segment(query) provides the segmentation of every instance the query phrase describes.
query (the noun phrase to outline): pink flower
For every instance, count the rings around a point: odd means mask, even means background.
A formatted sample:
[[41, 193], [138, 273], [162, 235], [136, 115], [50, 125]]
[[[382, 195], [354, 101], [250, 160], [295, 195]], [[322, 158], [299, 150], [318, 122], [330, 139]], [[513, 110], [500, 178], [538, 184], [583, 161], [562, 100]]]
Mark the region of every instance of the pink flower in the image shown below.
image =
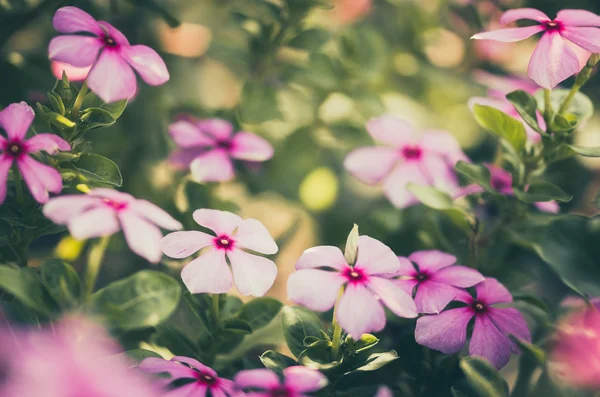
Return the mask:
[[67, 76], [69, 81], [73, 82], [82, 81], [86, 79], [90, 71], [91, 66], [77, 67], [64, 62], [52, 61], [51, 64], [51, 71], [55, 78], [61, 80], [64, 72]]
[[512, 297], [509, 291], [495, 279], [488, 278], [475, 286], [476, 294], [475, 298], [465, 291], [455, 297], [456, 301], [466, 303], [466, 306], [448, 310], [436, 315], [427, 315], [418, 319], [415, 331], [415, 338], [417, 343], [446, 354], [458, 353], [466, 342], [467, 327], [472, 318], [476, 317], [470, 343], [469, 354], [484, 357], [498, 368], [502, 368], [509, 361], [511, 352], [520, 353], [517, 345], [508, 338], [509, 334], [526, 341], [531, 341], [529, 329], [522, 315], [515, 308], [497, 307], [493, 305], [512, 302]]
[[262, 296], [271, 288], [276, 277], [277, 268], [274, 262], [263, 257], [251, 254], [244, 250], [250, 250], [269, 255], [278, 252], [277, 245], [263, 224], [255, 219], [244, 219], [230, 212], [207, 209], [200, 209], [193, 212], [193, 219], [200, 225], [213, 231], [215, 236], [198, 231], [187, 231], [170, 233], [160, 241], [160, 247], [167, 256], [174, 258], [185, 258], [206, 247], [206, 251], [186, 265], [181, 272], [182, 279], [189, 291], [193, 293], [227, 293], [231, 287], [233, 282], [226, 258], [230, 262], [238, 291], [244, 295]]
[[393, 397], [393, 394], [391, 390], [386, 386], [380, 386], [377, 391], [375, 396], [373, 397]]
[[89, 194], [83, 195], [67, 195], [51, 199], [43, 208], [44, 215], [57, 224], [67, 225], [70, 232], [73, 237], [80, 240], [111, 235], [122, 229], [130, 249], [135, 253], [153, 263], [158, 263], [162, 256], [159, 245], [162, 235], [159, 227], [169, 230], [181, 229], [182, 225], [163, 210], [149, 201], [135, 198], [128, 194], [105, 188], [97, 188], [91, 190]]
[[345, 288], [336, 311], [336, 322], [357, 340], [363, 333], [382, 330], [387, 322], [383, 306], [387, 306], [392, 312], [401, 317], [412, 318], [417, 316], [416, 306], [410, 295], [392, 281], [402, 267], [398, 258], [388, 246], [368, 236], [359, 236], [357, 263], [352, 267], [348, 265], [340, 249], [332, 246], [320, 246], [311, 248], [305, 251], [296, 264], [296, 271], [288, 278], [288, 298], [293, 301], [315, 311], [327, 311], [333, 307], [340, 292], [341, 288]]
[[460, 160], [468, 161], [457, 142], [450, 133], [442, 131], [427, 131], [420, 136], [411, 124], [404, 120], [391, 116], [383, 116], [369, 121], [366, 126], [368, 132], [376, 140], [387, 146], [381, 146], [360, 148], [350, 153], [346, 158], [344, 164], [345, 168], [358, 179], [367, 184], [377, 184], [383, 181], [383, 191], [392, 204], [399, 208], [403, 208], [418, 203], [417, 198], [406, 188], [409, 183], [420, 185], [433, 186], [450, 194], [458, 189], [458, 181], [453, 168], [455, 163]]
[[522, 19], [534, 20], [540, 24], [525, 27], [509, 28], [476, 34], [472, 39], [485, 39], [506, 42], [516, 42], [527, 38], [539, 32], [543, 32], [542, 37], [535, 50], [529, 63], [528, 72], [529, 76], [543, 88], [552, 89], [557, 85], [580, 70], [580, 63], [576, 54], [567, 44], [565, 40], [569, 41], [582, 48], [593, 53], [600, 53], [600, 16], [586, 10], [563, 10], [558, 12], [557, 17], [553, 20], [541, 11], [529, 8], [505, 11], [499, 22], [504, 25]]
[[242, 389], [249, 389], [256, 390], [245, 394], [249, 397], [308, 397], [328, 384], [328, 380], [321, 372], [302, 366], [291, 366], [283, 370], [283, 379], [281, 380], [275, 372], [267, 369], [257, 369], [240, 371], [234, 378], [235, 383]]
[[[147, 372], [156, 374], [165, 373], [170, 376], [167, 378], [160, 378], [155, 383], [162, 388], [169, 388], [168, 397], [205, 397], [208, 390], [211, 396], [229, 397], [240, 396], [245, 396], [237, 388], [233, 381], [218, 377], [218, 374], [212, 369], [191, 358], [180, 356], [175, 356], [170, 361], [159, 358], [152, 357], [144, 359], [140, 364], [140, 368]], [[183, 382], [178, 386], [174, 387], [173, 383], [177, 381]]]
[[169, 161], [179, 168], [190, 168], [192, 176], [197, 182], [229, 181], [234, 177], [234, 169], [232, 159], [260, 162], [270, 159], [273, 155], [273, 148], [266, 140], [254, 134], [247, 132], [239, 132], [233, 135], [233, 125], [226, 120], [218, 119], [203, 119], [195, 122], [184, 119], [172, 123], [169, 127], [169, 133], [175, 142], [181, 149], [173, 153]]
[[401, 268], [397, 275], [401, 276], [397, 283], [405, 291], [412, 296], [413, 290], [416, 286], [415, 303], [419, 313], [439, 313], [458, 295], [462, 294], [464, 288], [471, 287], [485, 279], [478, 271], [464, 266], [451, 266], [457, 261], [455, 256], [436, 250], [418, 251], [411, 254], [409, 258], [399, 257]]
[[11, 104], [0, 112], [0, 131], [5, 130], [7, 139], [0, 135], [0, 193], [0, 206], [6, 198], [8, 173], [14, 161], [15, 162], [33, 197], [40, 203], [48, 202], [49, 192], [58, 193], [62, 190], [62, 178], [58, 170], [34, 160], [30, 155], [43, 150], [50, 154], [55, 154], [60, 150], [68, 152], [71, 148], [68, 142], [53, 134], [38, 134], [26, 140], [25, 136], [34, 118], [34, 110], [24, 102]]
[[[137, 85], [136, 78], [133, 70], [137, 71], [143, 80], [148, 84], [154, 86], [163, 84], [170, 79], [169, 73], [163, 60], [152, 48], [142, 45], [130, 45], [126, 37], [106, 21], [96, 21], [92, 16], [76, 7], [69, 6], [58, 9], [53, 18], [53, 26], [58, 32], [68, 34], [52, 39], [49, 45], [49, 59], [64, 62], [77, 67], [93, 66], [87, 78], [88, 85], [103, 101], [110, 102], [129, 98], [135, 95]], [[78, 35], [74, 33], [85, 33], [88, 35]]]

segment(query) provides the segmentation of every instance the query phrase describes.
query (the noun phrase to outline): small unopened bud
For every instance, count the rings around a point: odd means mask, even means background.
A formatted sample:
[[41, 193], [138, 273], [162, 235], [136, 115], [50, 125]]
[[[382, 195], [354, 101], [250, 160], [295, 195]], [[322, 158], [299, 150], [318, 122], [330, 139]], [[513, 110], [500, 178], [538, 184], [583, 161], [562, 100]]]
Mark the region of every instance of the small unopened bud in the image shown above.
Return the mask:
[[358, 240], [359, 236], [358, 229], [358, 225], [355, 223], [352, 229], [348, 236], [346, 243], [344, 255], [347, 262], [350, 266], [354, 266], [356, 262], [358, 255]]

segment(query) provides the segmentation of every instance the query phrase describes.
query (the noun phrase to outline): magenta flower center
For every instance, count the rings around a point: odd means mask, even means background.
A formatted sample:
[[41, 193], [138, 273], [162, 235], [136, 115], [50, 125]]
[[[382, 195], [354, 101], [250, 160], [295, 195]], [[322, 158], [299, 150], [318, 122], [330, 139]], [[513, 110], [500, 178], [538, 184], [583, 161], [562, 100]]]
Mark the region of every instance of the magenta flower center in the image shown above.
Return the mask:
[[364, 284], [367, 280], [368, 278], [365, 272], [360, 268], [354, 267], [355, 268], [349, 267], [348, 267], [343, 270], [342, 274], [348, 281], [349, 282], [353, 284]]
[[234, 240], [230, 237], [226, 235], [222, 235], [217, 237], [213, 240], [215, 248], [222, 250], [228, 251], [232, 250], [235, 244], [235, 240]]
[[422, 149], [417, 146], [407, 146], [402, 149], [402, 154], [405, 159], [410, 160], [417, 160], [421, 158], [422, 156]]
[[108, 35], [104, 35], [102, 38], [102, 40], [105, 46], [110, 47], [117, 47], [118, 45], [116, 41], [110, 36]]
[[116, 211], [120, 211], [128, 207], [127, 203], [123, 202], [116, 201], [107, 199], [104, 199], [105, 204]]
[[197, 378], [198, 378], [198, 382], [208, 386], [211, 386], [217, 383], [217, 378], [214, 377], [209, 374], [199, 372]]
[[493, 188], [498, 191], [501, 191], [511, 187], [511, 181], [507, 180], [506, 178], [492, 177], [490, 183]]
[[221, 149], [227, 150], [231, 150], [233, 146], [232, 140], [224, 139], [222, 140], [217, 140], [215, 144], [215, 147]]
[[417, 276], [416, 274], [415, 278], [418, 282], [422, 282], [427, 280], [429, 277], [430, 276], [426, 273], [417, 273]]
[[487, 309], [487, 305], [481, 301], [475, 300], [470, 305], [471, 308], [477, 313], [482, 313], [486, 311]]
[[291, 397], [293, 392], [286, 387], [284, 386], [280, 386], [271, 390], [270, 391], [269, 396], [272, 397]]
[[18, 141], [16, 141], [6, 142], [4, 150], [6, 154], [14, 158], [18, 158], [23, 155], [26, 151], [22, 143]]
[[559, 32], [563, 30], [563, 25], [560, 21], [552, 20], [554, 21], [550, 21], [544, 22], [542, 24], [546, 31], [555, 31]]

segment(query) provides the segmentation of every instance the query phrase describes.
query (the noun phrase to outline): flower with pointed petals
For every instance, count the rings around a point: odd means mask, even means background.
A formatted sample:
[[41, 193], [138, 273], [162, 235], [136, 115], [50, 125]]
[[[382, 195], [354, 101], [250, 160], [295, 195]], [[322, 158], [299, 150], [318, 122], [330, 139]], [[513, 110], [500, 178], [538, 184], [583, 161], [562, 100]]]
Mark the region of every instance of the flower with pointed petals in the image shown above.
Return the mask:
[[326, 386], [328, 382], [326, 377], [320, 372], [303, 366], [293, 366], [285, 368], [282, 372], [282, 379], [273, 371], [266, 369], [254, 369], [241, 371], [233, 378], [238, 387], [243, 389], [254, 390], [245, 394], [249, 397], [307, 397]]
[[177, 230], [182, 228], [181, 224], [170, 216], [167, 212], [147, 200], [137, 199], [128, 194], [105, 188], [97, 188], [84, 195], [65, 195], [51, 199], [43, 208], [43, 212], [46, 217], [58, 224], [66, 225], [73, 237], [80, 240], [111, 235], [122, 229], [130, 249], [135, 253], [153, 263], [158, 263], [162, 256], [159, 245], [162, 235], [159, 227], [169, 230]]
[[[88, 86], [104, 101], [109, 102], [131, 98], [136, 92], [137, 84], [134, 69], [147, 84], [154, 86], [163, 84], [169, 80], [169, 73], [163, 60], [153, 49], [144, 45], [131, 45], [125, 36], [118, 30], [107, 22], [103, 21], [97, 21], [90, 15], [77, 7], [67, 6], [57, 10], [53, 19], [53, 26], [58, 32], [66, 34], [51, 40], [48, 51], [50, 60], [64, 62], [77, 67], [84, 67], [93, 65], [87, 77]], [[86, 33], [82, 35], [76, 33]]]
[[412, 318], [418, 316], [413, 298], [391, 280], [402, 269], [398, 258], [391, 249], [379, 241], [367, 236], [359, 236], [358, 257], [354, 266], [348, 265], [340, 249], [332, 246], [316, 246], [305, 251], [296, 264], [296, 272], [292, 273], [288, 280], [288, 299], [315, 311], [326, 311], [333, 308], [341, 288], [345, 288], [336, 311], [336, 322], [357, 340], [364, 333], [382, 330], [387, 322], [383, 305], [387, 306], [393, 313], [401, 317]]
[[266, 140], [254, 134], [247, 132], [238, 132], [233, 135], [233, 126], [230, 122], [220, 119], [204, 119], [194, 122], [183, 118], [169, 125], [169, 133], [180, 149], [170, 156], [170, 162], [180, 168], [190, 168], [193, 179], [200, 182], [228, 181], [234, 177], [233, 159], [257, 162], [263, 162], [273, 157], [273, 148]]
[[457, 261], [455, 256], [436, 250], [418, 251], [411, 254], [408, 258], [400, 257], [401, 270], [397, 273], [400, 277], [397, 282], [410, 296], [416, 288], [415, 299], [416, 306], [419, 313], [439, 313], [458, 295], [462, 293], [462, 288], [471, 287], [485, 279], [478, 271], [464, 266], [451, 266]]
[[364, 183], [371, 184], [383, 183], [383, 191], [392, 204], [399, 208], [403, 208], [419, 202], [407, 188], [408, 183], [435, 187], [451, 194], [459, 188], [457, 177], [454, 172], [454, 165], [458, 160], [468, 161], [454, 137], [450, 133], [443, 131], [427, 131], [421, 135], [416, 132], [414, 126], [404, 120], [391, 116], [382, 116], [369, 121], [366, 126], [368, 132], [377, 141], [381, 142], [387, 146], [366, 147], [355, 150], [346, 157], [344, 165], [349, 172]]
[[[233, 381], [218, 377], [218, 375], [214, 370], [191, 358], [180, 356], [175, 356], [170, 361], [154, 357], [150, 357], [143, 360], [140, 364], [140, 369], [150, 373], [158, 374], [163, 373], [168, 374], [169, 378], [160, 378], [155, 382], [159, 386], [170, 391], [164, 395], [170, 397], [205, 397], [209, 391], [210, 395], [216, 397], [228, 397], [245, 396], [238, 389]], [[175, 381], [179, 384], [176, 386], [172, 385]]]
[[33, 197], [40, 203], [46, 203], [49, 198], [49, 192], [58, 193], [62, 190], [62, 177], [57, 170], [33, 159], [30, 155], [42, 150], [50, 154], [56, 154], [59, 150], [66, 151], [72, 150], [69, 143], [56, 135], [45, 133], [36, 135], [29, 139], [25, 139], [28, 130], [35, 117], [33, 109], [24, 102], [11, 104], [0, 112], [0, 131], [4, 130], [7, 137], [0, 136], [0, 205], [4, 202], [6, 195], [6, 187], [9, 171], [13, 163], [15, 162]]
[[201, 226], [212, 230], [216, 235], [211, 235], [198, 231], [186, 231], [170, 233], [161, 240], [160, 247], [165, 254], [172, 258], [185, 258], [204, 248], [208, 248], [201, 255], [187, 264], [181, 272], [182, 280], [191, 293], [211, 293], [215, 294], [228, 292], [234, 282], [226, 260], [229, 259], [238, 291], [244, 295], [263, 296], [273, 285], [277, 272], [277, 268], [274, 262], [266, 258], [248, 253], [245, 249], [269, 255], [274, 254], [278, 251], [277, 245], [263, 224], [255, 219], [244, 219], [230, 212], [208, 209], [200, 209], [193, 212], [193, 219]]
[[499, 21], [503, 25], [524, 19], [536, 21], [538, 24], [526, 27], [508, 28], [475, 34], [471, 39], [484, 39], [505, 42], [514, 42], [523, 40], [537, 33], [544, 32], [536, 48], [529, 63], [528, 71], [529, 77], [542, 87], [548, 89], [553, 89], [557, 85], [580, 70], [580, 62], [574, 51], [566, 44], [565, 40], [593, 53], [600, 53], [600, 16], [588, 11], [567, 9], [559, 11], [555, 19], [552, 19], [542, 12], [531, 8], [524, 8], [506, 11]]
[[466, 291], [455, 297], [455, 301], [464, 302], [466, 306], [451, 309], [435, 315], [427, 315], [418, 319], [415, 331], [415, 338], [417, 343], [446, 354], [458, 353], [466, 342], [467, 327], [473, 316], [475, 320], [469, 350], [470, 355], [480, 356], [487, 359], [497, 368], [501, 368], [509, 361], [511, 352], [520, 353], [518, 346], [508, 337], [509, 333], [520, 339], [527, 341], [531, 340], [530, 331], [522, 315], [515, 308], [495, 307], [496, 304], [508, 303], [512, 302], [512, 297], [509, 291], [495, 279], [489, 278], [475, 286], [477, 296], [474, 298]]

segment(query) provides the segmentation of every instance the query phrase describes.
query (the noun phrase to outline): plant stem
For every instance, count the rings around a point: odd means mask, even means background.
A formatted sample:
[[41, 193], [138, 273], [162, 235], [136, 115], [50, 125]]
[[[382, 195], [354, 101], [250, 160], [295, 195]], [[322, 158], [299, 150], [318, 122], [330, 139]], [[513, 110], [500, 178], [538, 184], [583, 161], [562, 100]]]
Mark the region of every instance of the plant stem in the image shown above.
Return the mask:
[[93, 291], [106, 250], [111, 237], [110, 235], [102, 237], [93, 245], [88, 254], [88, 261], [84, 280], [85, 284], [85, 296], [86, 300], [89, 299]]
[[553, 108], [552, 110], [551, 95], [551, 90], [547, 89], [544, 89], [544, 119], [548, 127], [550, 123], [552, 118]]
[[84, 81], [84, 82], [76, 98], [72, 108], [71, 115], [75, 118], [77, 118], [82, 105], [86, 95], [88, 91], [87, 81]]
[[332, 323], [333, 327], [332, 352], [332, 356], [333, 360], [337, 361], [339, 360], [341, 343], [342, 328], [336, 320], [336, 315], [339, 302], [342, 296], [344, 291], [343, 285], [340, 289], [334, 308]]
[[16, 192], [17, 200], [21, 208], [24, 208], [25, 204], [24, 194], [22, 182], [20, 172], [19, 174], [18, 168], [16, 162], [13, 165], [13, 174], [12, 174]]
[[220, 301], [219, 294], [213, 294], [212, 297], [212, 311], [215, 328], [219, 328], [220, 320]]

